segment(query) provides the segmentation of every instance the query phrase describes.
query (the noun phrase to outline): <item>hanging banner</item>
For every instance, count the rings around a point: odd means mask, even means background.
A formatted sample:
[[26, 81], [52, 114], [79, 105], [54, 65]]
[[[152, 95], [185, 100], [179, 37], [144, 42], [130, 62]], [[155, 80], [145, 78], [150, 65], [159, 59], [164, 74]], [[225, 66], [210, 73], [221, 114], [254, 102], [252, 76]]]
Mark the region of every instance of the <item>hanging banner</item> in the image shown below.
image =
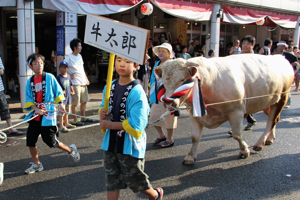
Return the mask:
[[196, 3], [188, 1], [170, 0], [151, 0], [152, 3], [163, 11], [173, 16], [189, 20], [202, 21], [206, 21], [210, 20], [211, 17], [213, 4]]
[[113, 14], [125, 11], [132, 8], [133, 7], [142, 2], [142, 0], [43, 0], [43, 2], [42, 6], [44, 9], [48, 9], [66, 12], [68, 12], [80, 14], [93, 14], [102, 15]]
[[134, 62], [138, 64], [143, 64], [146, 58], [146, 52], [150, 31], [145, 29], [141, 28], [128, 24], [113, 20], [103, 17], [92, 15], [87, 15], [85, 31], [85, 35], [84, 42], [90, 45], [106, 51], [120, 56]]
[[188, 44], [187, 43], [187, 24], [185, 23], [179, 23], [178, 26], [178, 32], [177, 41], [178, 39], [180, 43], [184, 45]]

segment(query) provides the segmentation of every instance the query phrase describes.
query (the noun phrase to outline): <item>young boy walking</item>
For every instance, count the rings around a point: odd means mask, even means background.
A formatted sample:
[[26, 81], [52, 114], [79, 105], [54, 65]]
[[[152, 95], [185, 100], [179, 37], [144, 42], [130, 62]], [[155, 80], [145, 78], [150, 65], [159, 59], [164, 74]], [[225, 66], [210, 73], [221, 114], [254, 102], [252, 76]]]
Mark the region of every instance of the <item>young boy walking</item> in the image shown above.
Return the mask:
[[[59, 67], [60, 75], [58, 75], [57, 79], [63, 91], [65, 98], [64, 102], [63, 102], [66, 112], [70, 112], [70, 105], [72, 101], [72, 96], [70, 96], [75, 94], [72, 86], [71, 79], [69, 74], [67, 74], [68, 68], [68, 64], [66, 61], [62, 61]], [[72, 128], [76, 128], [76, 126], [69, 123], [68, 120], [68, 114], [58, 113], [58, 117], [60, 125], [59, 132], [62, 133], [66, 133], [70, 131], [69, 129]], [[64, 125], [65, 122], [65, 127]]]
[[71, 143], [70, 147], [69, 147], [59, 141], [58, 134], [56, 116], [55, 112], [49, 112], [55, 110], [55, 108], [52, 102], [56, 102], [58, 104], [58, 108], [60, 112], [65, 112], [65, 109], [63, 107], [64, 94], [55, 77], [51, 74], [43, 72], [45, 57], [39, 54], [32, 54], [28, 57], [27, 61], [29, 68], [33, 70], [34, 74], [27, 82], [25, 92], [26, 100], [25, 104], [24, 109], [28, 111], [33, 110], [25, 118], [24, 120], [28, 120], [35, 115], [38, 114], [39, 116], [29, 122], [29, 126], [27, 132], [26, 143], [29, 148], [33, 161], [30, 168], [26, 169], [24, 173], [29, 174], [41, 171], [44, 169], [42, 164], [39, 160], [37, 150], [36, 143], [40, 134], [41, 134], [43, 141], [51, 148], [59, 148], [67, 152], [72, 158], [74, 162], [80, 162], [80, 156], [75, 145]]
[[[104, 150], [104, 164], [106, 180], [107, 199], [118, 199], [119, 197], [120, 190], [128, 187], [134, 192], [140, 192], [148, 196], [150, 200], [163, 199], [163, 190], [160, 188], [153, 189], [144, 171], [144, 167], [146, 146], [146, 134], [144, 130], [147, 124], [149, 109], [147, 98], [145, 93], [142, 87], [137, 80], [134, 79], [133, 75], [138, 66], [133, 62], [116, 55], [115, 68], [120, 77], [112, 83], [109, 105], [109, 112], [102, 109], [104, 103], [103, 101], [99, 109], [100, 121], [100, 127], [107, 130], [102, 145], [101, 149]], [[110, 119], [106, 118], [110, 115]], [[103, 93], [105, 94], [105, 88]]]

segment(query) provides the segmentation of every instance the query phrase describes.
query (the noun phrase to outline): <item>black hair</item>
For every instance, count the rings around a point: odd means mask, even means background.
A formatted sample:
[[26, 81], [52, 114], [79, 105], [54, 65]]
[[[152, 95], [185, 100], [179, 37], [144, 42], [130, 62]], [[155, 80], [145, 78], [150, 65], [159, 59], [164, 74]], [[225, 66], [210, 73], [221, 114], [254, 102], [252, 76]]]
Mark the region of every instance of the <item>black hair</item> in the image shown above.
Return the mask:
[[212, 53], [214, 53], [214, 50], [212, 49], [211, 48], [208, 52], [208, 56], [211, 57]]
[[182, 51], [186, 48], [188, 47], [186, 46], [182, 46], [181, 48], [181, 52]]
[[242, 44], [244, 40], [245, 42], [245, 40], [252, 44], [253, 46], [255, 43], [255, 38], [254, 37], [250, 35], [246, 35], [241, 41]]
[[40, 54], [39, 54], [34, 53], [30, 55], [27, 59], [27, 63], [30, 65], [32, 65], [32, 62], [36, 60], [38, 59], [36, 58], [41, 58], [44, 63], [45, 61], [45, 57]]
[[70, 43], [70, 47], [73, 52], [74, 50], [74, 48], [78, 46], [79, 43], [83, 43], [82, 42], [80, 39], [76, 38], [74, 38]]
[[264, 41], [264, 46], [267, 46], [272, 43], [272, 40], [268, 38]]

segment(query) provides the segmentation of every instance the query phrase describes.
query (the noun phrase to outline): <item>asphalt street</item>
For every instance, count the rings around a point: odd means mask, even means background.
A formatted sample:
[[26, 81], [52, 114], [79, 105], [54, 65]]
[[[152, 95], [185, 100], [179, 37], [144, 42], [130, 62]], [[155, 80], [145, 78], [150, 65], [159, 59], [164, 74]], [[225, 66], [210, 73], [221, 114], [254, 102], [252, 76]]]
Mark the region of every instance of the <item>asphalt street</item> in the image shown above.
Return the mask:
[[[259, 153], [251, 149], [264, 130], [266, 125], [267, 116], [262, 111], [254, 115], [258, 122], [252, 131], [244, 131], [244, 137], [251, 150], [250, 158], [244, 159], [238, 159], [239, 150], [238, 143], [226, 133], [231, 129], [228, 122], [215, 129], [204, 129], [204, 133], [198, 148], [198, 154], [196, 162], [190, 166], [182, 166], [182, 161], [191, 148], [191, 125], [186, 111], [181, 112], [178, 123], [178, 127], [175, 131], [175, 145], [170, 148], [163, 149], [158, 146], [151, 146], [157, 135], [152, 125], [147, 128], [147, 146], [145, 172], [149, 175], [149, 179], [153, 187], [162, 187], [165, 193], [164, 198], [170, 200], [211, 199], [242, 200], [258, 199], [262, 200], [273, 199], [300, 199], [300, 174], [299, 170], [300, 158], [299, 136], [300, 124], [300, 98], [299, 93], [292, 93], [292, 106], [288, 109], [283, 110], [280, 121], [277, 125], [276, 139], [273, 145], [266, 146]], [[89, 126], [81, 127], [66, 134], [60, 134], [60, 140], [67, 145], [76, 144], [81, 156], [80, 163], [74, 164], [67, 154], [58, 149], [49, 149], [40, 138], [37, 144], [40, 158], [44, 166], [44, 171], [29, 175], [24, 174], [24, 170], [30, 166], [31, 158], [23, 136], [8, 138], [16, 142], [10, 146], [0, 146], [0, 161], [5, 163], [4, 175], [5, 179], [3, 185], [0, 186], [0, 199], [8, 200], [51, 199], [106, 199], [102, 150], [100, 150], [103, 135], [98, 124], [90, 124]], [[120, 199], [128, 200], [147, 199], [143, 194], [135, 194], [129, 189], [121, 190]], [[97, 118], [97, 114], [90, 117]]]

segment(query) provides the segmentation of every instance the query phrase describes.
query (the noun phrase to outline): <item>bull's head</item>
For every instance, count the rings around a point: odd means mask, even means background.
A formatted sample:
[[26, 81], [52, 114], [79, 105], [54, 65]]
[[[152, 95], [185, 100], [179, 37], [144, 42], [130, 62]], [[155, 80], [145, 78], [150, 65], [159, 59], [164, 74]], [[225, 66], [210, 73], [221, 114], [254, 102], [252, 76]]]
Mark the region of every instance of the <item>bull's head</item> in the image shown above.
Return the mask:
[[[154, 67], [156, 76], [157, 76], [162, 79], [162, 81], [166, 90], [165, 95], [167, 97], [171, 97], [176, 89], [180, 86], [187, 80], [192, 78], [197, 72], [197, 68], [194, 64], [194, 66], [187, 66], [186, 64], [186, 60], [182, 59], [183, 58], [179, 58], [174, 60], [169, 60], [162, 64], [161, 66], [155, 68]], [[168, 108], [172, 107], [175, 105], [179, 106], [181, 102], [187, 99], [187, 95], [191, 95], [190, 91], [189, 93], [175, 100], [167, 105]]]

